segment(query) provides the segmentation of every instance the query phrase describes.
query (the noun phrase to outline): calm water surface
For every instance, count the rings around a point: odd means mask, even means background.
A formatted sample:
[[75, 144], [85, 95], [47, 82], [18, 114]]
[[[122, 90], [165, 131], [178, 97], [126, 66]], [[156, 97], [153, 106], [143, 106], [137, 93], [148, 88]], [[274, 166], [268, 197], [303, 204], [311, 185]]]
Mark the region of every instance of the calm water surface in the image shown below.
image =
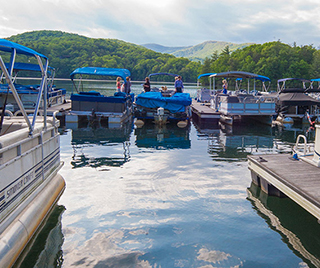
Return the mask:
[[[298, 134], [307, 133], [307, 129], [280, 130], [275, 128], [257, 126], [228, 129], [214, 128], [195, 120], [189, 127], [182, 130], [173, 125], [159, 128], [154, 125], [147, 125], [139, 129], [129, 123], [122, 129], [95, 128], [61, 129], [61, 160], [65, 162], [60, 174], [65, 178], [67, 186], [41, 236], [34, 244], [22, 267], [200, 267], [204, 268], [223, 267], [320, 267], [320, 228], [316, 220], [290, 200], [268, 197], [252, 184], [247, 162], [247, 155], [261, 153], [288, 153]], [[314, 132], [310, 130], [307, 134], [310, 140], [314, 140]]]

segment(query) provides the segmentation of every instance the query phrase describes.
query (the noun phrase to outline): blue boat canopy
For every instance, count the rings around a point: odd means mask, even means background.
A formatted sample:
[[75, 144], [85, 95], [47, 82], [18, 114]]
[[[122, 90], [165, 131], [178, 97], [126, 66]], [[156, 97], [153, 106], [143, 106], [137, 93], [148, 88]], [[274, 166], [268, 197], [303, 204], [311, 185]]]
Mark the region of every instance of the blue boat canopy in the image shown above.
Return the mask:
[[80, 75], [84, 74], [88, 75], [92, 75], [111, 76], [117, 76], [121, 77], [125, 82], [126, 78], [126, 77], [131, 76], [131, 74], [129, 70], [125, 69], [113, 68], [93, 67], [81, 67], [83, 68], [78, 68], [73, 71], [70, 75], [71, 80], [73, 80], [75, 75], [79, 74]]
[[265, 76], [260, 75], [252, 73], [240, 71], [230, 71], [228, 72], [216, 73], [209, 76], [212, 77], [231, 78], [242, 78], [255, 79], [259, 80], [263, 82], [267, 81], [271, 81], [271, 79]]
[[0, 50], [5, 52], [9, 52], [10, 53], [15, 49], [18, 54], [21, 54], [30, 56], [34, 56], [36, 55], [41, 57], [45, 59], [47, 59], [47, 57], [29, 48], [19, 44], [3, 39], [0, 39]]
[[[41, 72], [41, 69], [39, 65], [37, 64], [23, 63], [19, 62], [15, 62], [14, 65], [13, 69], [18, 71], [21, 70], [28, 71], [32, 71]], [[5, 63], [6, 68], [8, 69], [10, 68], [10, 64], [9, 63]], [[48, 65], [48, 70], [53, 70], [55, 69], [49, 66]], [[49, 71], [48, 71], [49, 73], [51, 72]]]
[[284, 79], [280, 79], [276, 82], [280, 83], [278, 82], [284, 82], [288, 81], [293, 80], [304, 82], [307, 82], [314, 81], [316, 80], [311, 80], [300, 78], [282, 78]]
[[217, 74], [215, 73], [205, 73], [200, 75], [199, 75], [197, 79], [199, 80], [201, 77], [210, 76], [214, 74]]
[[[278, 92], [282, 93], [297, 92], [315, 92], [315, 89], [312, 88], [312, 80], [301, 78], [282, 78], [284, 79], [279, 79], [277, 82]], [[289, 81], [296, 81], [301, 82], [300, 86], [296, 87], [292, 87], [298, 84], [296, 83], [291, 83], [290, 87], [286, 87], [286, 82]], [[306, 83], [310, 83], [309, 87], [307, 87]]]

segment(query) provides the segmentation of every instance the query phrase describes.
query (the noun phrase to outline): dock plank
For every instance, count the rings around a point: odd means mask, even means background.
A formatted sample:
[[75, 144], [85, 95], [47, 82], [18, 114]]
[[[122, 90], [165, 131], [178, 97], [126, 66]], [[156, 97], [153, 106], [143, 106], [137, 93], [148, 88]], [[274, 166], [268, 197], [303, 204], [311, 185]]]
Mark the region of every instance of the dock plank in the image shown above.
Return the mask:
[[195, 100], [193, 100], [191, 106], [192, 112], [193, 112], [199, 116], [201, 118], [215, 119], [219, 119], [221, 114], [210, 107], [210, 103], [202, 103], [198, 102]]
[[[249, 164], [249, 169], [265, 179], [276, 187], [280, 186], [280, 190], [294, 201], [311, 212], [315, 216], [320, 220], [320, 169], [302, 160], [293, 160], [291, 155], [287, 154], [275, 154], [271, 155], [254, 155], [248, 156]], [[308, 208], [312, 205], [312, 209]], [[281, 185], [285, 185], [282, 188]]]
[[66, 101], [68, 102], [64, 103], [50, 107], [47, 108], [47, 112], [49, 112], [53, 113], [55, 111], [63, 111], [61, 110], [66, 111], [71, 110], [71, 103], [70, 101]]

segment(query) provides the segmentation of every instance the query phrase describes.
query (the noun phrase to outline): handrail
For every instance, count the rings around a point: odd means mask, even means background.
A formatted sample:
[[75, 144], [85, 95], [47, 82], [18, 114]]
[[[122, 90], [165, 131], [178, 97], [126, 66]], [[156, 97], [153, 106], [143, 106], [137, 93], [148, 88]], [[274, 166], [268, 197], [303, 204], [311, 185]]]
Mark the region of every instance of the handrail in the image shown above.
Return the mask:
[[[25, 138], [19, 141], [4, 147], [0, 149], [0, 154], [2, 154], [14, 148], [15, 147], [20, 146], [30, 141], [30, 138]], [[38, 138], [41, 134], [40, 132], [38, 133], [33, 135], [32, 138], [33, 139], [34, 139]], [[53, 128], [54, 130], [54, 126], [47, 128], [47, 130], [48, 132], [52, 130]]]
[[307, 149], [307, 138], [303, 135], [301, 134], [297, 136], [296, 142], [294, 148], [293, 148], [295, 152], [297, 152], [299, 144], [300, 139], [302, 138], [303, 140], [303, 155], [306, 155]]
[[[9, 110], [5, 109], [5, 112], [3, 113], [7, 114], [8, 117], [9, 115], [10, 119], [13, 115], [14, 116], [12, 112]], [[2, 112], [2, 109], [0, 109], [0, 112]]]

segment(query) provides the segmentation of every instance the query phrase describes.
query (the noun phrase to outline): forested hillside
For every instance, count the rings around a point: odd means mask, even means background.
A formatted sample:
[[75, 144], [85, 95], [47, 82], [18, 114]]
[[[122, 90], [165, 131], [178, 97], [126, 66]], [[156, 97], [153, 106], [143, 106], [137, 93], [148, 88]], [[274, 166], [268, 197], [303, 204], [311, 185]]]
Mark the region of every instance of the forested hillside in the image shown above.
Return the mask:
[[[204, 73], [231, 71], [245, 71], [255, 73], [269, 77], [275, 86], [277, 80], [281, 78], [292, 77], [311, 79], [320, 77], [320, 51], [311, 45], [301, 46], [290, 46], [279, 41], [252, 45], [232, 51], [227, 45], [220, 54], [216, 50], [211, 56], [206, 58], [202, 64], [199, 62], [193, 62], [186, 58], [178, 58], [172, 55], [159, 53], [152, 51], [141, 46], [114, 39], [97, 39], [89, 38], [75, 34], [60, 32], [62, 31], [36, 31], [25, 33], [7, 38], [10, 40], [34, 49], [48, 57], [50, 66], [57, 68], [56, 77], [63, 78], [69, 78], [70, 73], [75, 69], [79, 67], [89, 66], [119, 68], [125, 68], [130, 70], [132, 80], [143, 80], [148, 74], [158, 72], [168, 72], [182, 75], [184, 82], [196, 82], [198, 75]], [[204, 78], [202, 82], [206, 82], [208, 78]]]
[[255, 44], [235, 51], [231, 53], [227, 46], [220, 54], [214, 53], [210, 58], [206, 58], [201, 68], [201, 73], [233, 71], [245, 71], [255, 73], [269, 77], [274, 85], [278, 79], [290, 77], [311, 79], [320, 77], [320, 51], [311, 45], [301, 46], [291, 46], [278, 41], [261, 44]]
[[68, 78], [71, 73], [75, 68], [89, 66], [115, 68], [125, 68], [131, 71], [131, 80], [143, 80], [148, 74], [158, 72], [168, 72], [182, 75], [185, 81], [195, 82], [201, 65], [196, 62], [192, 62], [185, 58], [177, 58], [172, 55], [157, 53], [141, 46], [114, 39], [97, 39], [89, 38], [75, 34], [60, 32], [62, 31], [35, 31], [21, 34], [8, 38], [8, 40], [27, 46], [48, 57], [50, 66], [56, 68], [56, 77], [63, 78]]

